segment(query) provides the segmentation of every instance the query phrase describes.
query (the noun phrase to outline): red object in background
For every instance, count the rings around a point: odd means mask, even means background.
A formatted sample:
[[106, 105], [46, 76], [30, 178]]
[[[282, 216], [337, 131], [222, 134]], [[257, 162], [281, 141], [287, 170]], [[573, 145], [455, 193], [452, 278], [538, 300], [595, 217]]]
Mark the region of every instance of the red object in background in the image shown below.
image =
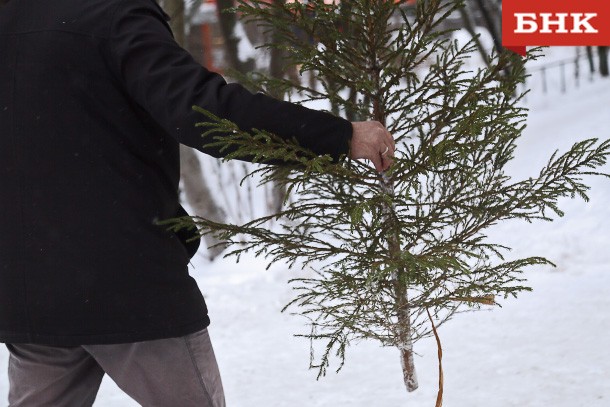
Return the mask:
[[502, 6], [502, 41], [504, 47], [524, 55], [526, 46], [557, 46], [610, 45], [610, 2], [602, 0], [504, 0]]

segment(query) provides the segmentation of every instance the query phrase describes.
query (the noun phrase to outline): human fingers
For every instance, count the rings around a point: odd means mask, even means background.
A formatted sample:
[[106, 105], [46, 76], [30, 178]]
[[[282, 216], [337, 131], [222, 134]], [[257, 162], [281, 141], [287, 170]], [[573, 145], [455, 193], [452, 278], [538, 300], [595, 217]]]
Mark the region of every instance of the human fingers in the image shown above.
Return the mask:
[[383, 143], [383, 146], [388, 146], [393, 151], [395, 147], [395, 143], [392, 135], [387, 129], [384, 125], [378, 122], [373, 122], [377, 125], [377, 129], [376, 135], [379, 140]]
[[370, 158], [377, 172], [381, 172], [384, 171], [384, 167], [383, 160], [382, 156], [379, 154], [375, 155], [372, 155]]
[[383, 171], [387, 170], [391, 165], [393, 161], [393, 155], [390, 155], [389, 151], [391, 150], [389, 149], [388, 148], [388, 153], [380, 155], [382, 160], [382, 167]]
[[394, 156], [395, 145], [395, 141], [393, 135], [388, 130], [384, 128], [384, 140], [387, 146], [389, 146], [391, 151], [389, 155]]

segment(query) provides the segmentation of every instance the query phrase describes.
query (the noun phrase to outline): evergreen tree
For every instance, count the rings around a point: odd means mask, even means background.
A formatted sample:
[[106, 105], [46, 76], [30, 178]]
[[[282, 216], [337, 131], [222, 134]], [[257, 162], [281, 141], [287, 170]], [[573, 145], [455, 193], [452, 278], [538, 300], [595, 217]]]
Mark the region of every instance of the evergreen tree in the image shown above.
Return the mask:
[[[610, 141], [582, 140], [563, 154], [555, 153], [535, 177], [515, 181], [505, 173], [525, 124], [527, 114], [518, 85], [524, 82], [523, 60], [508, 51], [490, 54], [486, 66], [468, 69], [468, 58], [477, 51], [474, 41], [461, 46], [440, 30], [443, 19], [463, 6], [460, 1], [420, 0], [411, 12], [393, 0], [352, 0], [330, 5], [321, 0], [288, 3], [254, 0], [240, 3], [239, 12], [276, 32], [275, 42], [266, 45], [285, 50], [286, 62], [316, 76], [319, 86], [295, 85], [292, 81], [253, 75], [251, 86], [289, 90], [300, 102], [327, 100], [332, 108], [361, 120], [370, 119], [383, 123], [395, 136], [397, 152], [393, 167], [382, 175], [364, 163], [345, 159], [335, 163], [328, 157], [318, 157], [296, 145], [259, 130], [249, 134], [201, 109], [204, 142], [224, 146], [230, 158], [248, 158], [259, 162], [284, 161], [283, 167], [263, 166], [257, 171], [263, 182], [281, 182], [297, 196], [279, 213], [241, 225], [227, 225], [200, 218], [174, 221], [174, 227], [199, 227], [202, 233], [212, 233], [233, 244], [234, 256], [252, 249], [272, 262], [285, 261], [291, 266], [314, 268], [316, 277], [294, 279], [297, 296], [287, 307], [309, 318], [311, 330], [307, 337], [325, 342], [321, 356], [312, 355], [312, 363], [323, 375], [335, 354], [343, 365], [347, 346], [355, 339], [371, 339], [399, 349], [407, 390], [417, 389], [412, 345], [421, 338], [436, 334], [437, 327], [461, 311], [497, 304], [503, 299], [527, 291], [522, 273], [528, 266], [552, 263], [540, 257], [506, 260], [507, 247], [488, 240], [484, 233], [490, 226], [510, 219], [551, 220], [553, 214], [562, 216], [557, 200], [565, 196], [587, 198], [583, 175], [597, 174], [610, 153]], [[263, 227], [270, 218], [281, 219], [271, 231]], [[524, 63], [536, 57], [530, 53]]]

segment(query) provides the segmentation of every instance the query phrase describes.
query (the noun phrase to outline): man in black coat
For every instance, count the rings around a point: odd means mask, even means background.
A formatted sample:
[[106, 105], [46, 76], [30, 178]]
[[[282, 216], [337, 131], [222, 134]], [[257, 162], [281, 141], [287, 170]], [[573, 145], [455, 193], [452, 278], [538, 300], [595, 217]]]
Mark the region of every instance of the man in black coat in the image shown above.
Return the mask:
[[104, 372], [109, 374], [118, 385], [141, 404], [176, 406], [224, 406], [222, 388], [207, 330], [209, 323], [205, 301], [186, 267], [191, 255], [181, 239], [154, 222], [183, 214], [177, 195], [179, 178], [179, 142], [218, 157], [219, 150], [205, 147], [194, 123], [203, 119], [190, 109], [196, 104], [247, 129], [265, 129], [287, 139], [295, 137], [300, 144], [319, 154], [371, 159], [378, 170], [388, 169], [395, 146], [391, 136], [378, 122], [352, 122], [248, 91], [201, 67], [174, 42], [165, 14], [153, 0], [10, 0], [0, 8], [0, 189], [4, 195], [0, 203], [0, 340], [10, 349], [10, 404], [16, 406], [48, 405], [61, 406], [91, 405]]

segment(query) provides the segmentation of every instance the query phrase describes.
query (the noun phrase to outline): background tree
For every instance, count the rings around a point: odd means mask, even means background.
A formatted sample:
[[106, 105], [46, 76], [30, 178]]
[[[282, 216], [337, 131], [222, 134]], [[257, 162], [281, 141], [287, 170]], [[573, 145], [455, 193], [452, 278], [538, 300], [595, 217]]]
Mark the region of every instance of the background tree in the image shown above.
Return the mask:
[[[595, 48], [597, 48], [599, 61], [599, 66], [600, 76], [605, 77], [610, 76], [610, 72], [608, 64], [608, 46], [599, 46]], [[586, 52], [590, 70], [591, 75], [595, 72], [595, 65], [593, 49], [594, 47], [590, 46], [586, 46]]]
[[[284, 65], [284, 52], [276, 49], [270, 50], [267, 56], [260, 55], [259, 62], [247, 55], [240, 55], [240, 51], [256, 45], [250, 42], [265, 39], [273, 41], [274, 32], [264, 32], [253, 25], [249, 27], [237, 18], [237, 12], [232, 8], [236, 5], [235, 0], [218, 0], [216, 14], [220, 33], [222, 37], [222, 45], [224, 58], [223, 67], [223, 74], [229, 82], [236, 81], [248, 86], [252, 84], [245, 78], [255, 70], [255, 66], [274, 77], [282, 78], [288, 77], [297, 82], [296, 67]], [[286, 196], [285, 188], [277, 184], [270, 185], [264, 189], [264, 195], [254, 189], [251, 180], [246, 180], [242, 188], [238, 188], [229, 194], [237, 199], [224, 199], [227, 216], [234, 221], [241, 219], [250, 219], [256, 216], [254, 206], [242, 207], [237, 207], [237, 202], [248, 202], [252, 199], [260, 199], [262, 194], [267, 203], [267, 211], [274, 212], [279, 211]], [[244, 163], [232, 164], [221, 167], [211, 164], [216, 176], [223, 175], [218, 173], [232, 173], [231, 177], [239, 179], [247, 174], [254, 166]], [[285, 98], [285, 92], [281, 89], [266, 89], [267, 93], [280, 100]], [[195, 15], [202, 0], [197, 0], [191, 4], [190, 10], [191, 18]], [[206, 168], [214, 160], [203, 158], [203, 164]], [[245, 35], [246, 31], [252, 33], [251, 38]], [[203, 52], [212, 52], [212, 49], [204, 49]], [[254, 191], [257, 198], [251, 196]], [[246, 41], [246, 45], [239, 43]], [[253, 50], [247, 50], [251, 54]], [[250, 86], [251, 90], [257, 90]]]
[[495, 49], [500, 53], [503, 49], [501, 38], [501, 7], [498, 7], [497, 2], [480, 0], [474, 0], [484, 23], [493, 40]]
[[586, 46], [585, 48], [586, 50], [587, 58], [591, 75], [593, 75], [595, 72], [595, 65], [594, 60], [592, 47], [590, 46]]
[[473, 41], [484, 63], [488, 64], [489, 54], [488, 50], [484, 48], [475, 30], [476, 23], [472, 15], [472, 7], [462, 7], [457, 11], [459, 11], [463, 27], [470, 35], [473, 39]]
[[[200, 161], [195, 150], [182, 144], [180, 150], [181, 182], [185, 199], [194, 211], [196, 215], [204, 217], [217, 222], [223, 222], [227, 221], [226, 213], [217, 203], [211, 191], [203, 174]], [[184, 47], [185, 41], [185, 4], [184, 0], [164, 0], [162, 5], [167, 13], [171, 18], [170, 22], [174, 37], [179, 44]], [[202, 238], [207, 247], [209, 247], [207, 254], [210, 259], [214, 259], [217, 256], [224, 250], [224, 246], [211, 234]]]
[[[320, 0], [303, 3], [272, 4], [254, 0], [241, 3], [238, 10], [261, 25], [278, 30], [280, 40], [265, 45], [288, 50], [288, 61], [317, 76], [320, 86], [296, 85], [289, 80], [258, 76], [262, 88], [269, 86], [290, 88], [305, 102], [321, 101], [385, 124], [397, 140], [397, 155], [391, 171], [380, 175], [367, 165], [347, 160], [334, 164], [329, 157], [317, 157], [291, 143], [283, 142], [264, 132], [244, 133], [233, 124], [202, 111], [202, 126], [205, 140], [233, 150], [229, 158], [248, 156], [260, 160], [285, 160], [287, 164], [279, 169], [262, 167], [257, 172], [265, 182], [279, 182], [298, 195], [281, 212], [240, 225], [220, 223], [198, 217], [195, 221], [202, 233], [211, 233], [237, 246], [231, 252], [238, 256], [249, 249], [267, 257], [271, 263], [285, 260], [289, 266], [311, 267], [316, 274], [294, 280], [297, 296], [287, 307], [308, 318], [311, 328], [308, 338], [325, 343], [320, 356], [312, 356], [312, 364], [323, 375], [335, 354], [343, 364], [347, 347], [354, 339], [370, 339], [398, 348], [407, 391], [418, 388], [413, 359], [415, 341], [424, 337], [437, 334], [436, 328], [459, 312], [499, 303], [502, 299], [524, 291], [522, 272], [527, 266], [552, 263], [541, 257], [506, 259], [507, 246], [487, 240], [484, 230], [504, 220], [551, 220], [553, 214], [562, 216], [557, 201], [564, 196], [587, 198], [582, 176], [595, 174], [610, 154], [610, 141], [584, 140], [562, 154], [554, 154], [539, 172], [524, 180], [514, 180], [505, 173], [525, 124], [526, 115], [517, 86], [526, 79], [521, 58], [509, 52], [490, 54], [488, 67], [472, 67], [468, 61], [477, 48], [472, 42], [462, 47], [438, 30], [443, 20], [464, 5], [460, 1], [420, 0], [413, 16], [406, 15], [393, 0], [352, 0], [349, 14]], [[272, 217], [282, 219], [273, 230], [265, 226]], [[194, 226], [189, 218], [174, 223], [174, 227]], [[403, 23], [395, 26], [389, 23], [397, 15]], [[297, 26], [307, 37], [294, 34]], [[357, 89], [355, 100], [348, 89]], [[317, 38], [316, 44], [302, 38]], [[337, 83], [346, 91], [335, 91]], [[315, 7], [315, 18], [308, 18]], [[525, 62], [535, 57], [530, 53]]]
[[238, 21], [235, 13], [230, 11], [235, 7], [235, 0], [217, 0], [217, 11], [220, 27], [224, 40], [225, 59], [228, 66], [232, 69], [242, 74], [245, 74], [255, 69], [255, 63], [254, 59], [241, 60], [239, 55], [238, 48], [239, 41], [244, 40], [236, 35], [236, 25]]
[[602, 77], [606, 77], [610, 76], [610, 72], [608, 62], [608, 46], [598, 46], [599, 65], [600, 73]]

